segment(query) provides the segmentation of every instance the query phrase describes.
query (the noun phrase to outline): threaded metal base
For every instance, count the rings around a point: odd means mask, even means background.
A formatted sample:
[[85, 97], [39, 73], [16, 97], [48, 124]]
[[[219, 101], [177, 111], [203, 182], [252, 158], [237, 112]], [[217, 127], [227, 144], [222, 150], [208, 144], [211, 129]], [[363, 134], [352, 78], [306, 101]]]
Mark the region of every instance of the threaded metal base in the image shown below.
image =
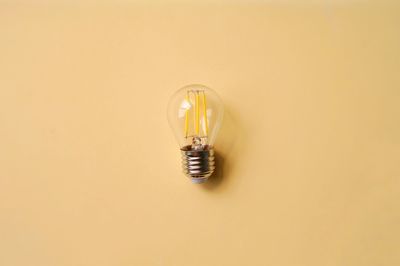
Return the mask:
[[211, 146], [206, 146], [205, 149], [200, 150], [196, 150], [192, 149], [190, 145], [181, 149], [182, 161], [183, 171], [185, 175], [191, 179], [193, 183], [202, 183], [206, 181], [210, 177], [214, 171], [215, 167], [214, 156], [214, 151]]

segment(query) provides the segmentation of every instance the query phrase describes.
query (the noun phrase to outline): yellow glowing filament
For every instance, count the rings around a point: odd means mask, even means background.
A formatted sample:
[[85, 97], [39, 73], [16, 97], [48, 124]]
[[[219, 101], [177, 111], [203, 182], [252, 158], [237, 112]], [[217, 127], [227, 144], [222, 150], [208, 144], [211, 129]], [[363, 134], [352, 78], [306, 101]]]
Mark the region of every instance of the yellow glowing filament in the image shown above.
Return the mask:
[[199, 122], [200, 124], [199, 115], [199, 93], [200, 92], [196, 91], [195, 102], [196, 107], [195, 120], [195, 127], [196, 135], [199, 135]]
[[203, 92], [203, 108], [204, 114], [205, 130], [205, 135], [208, 136], [208, 124], [207, 109], [206, 98], [204, 90]]
[[[184, 128], [185, 138], [189, 137], [192, 127], [189, 126], [192, 120], [194, 124], [193, 126], [194, 131], [194, 135], [200, 137], [207, 137], [209, 129], [207, 113], [207, 107], [206, 96], [204, 91], [187, 91], [185, 99], [187, 103], [191, 108], [185, 109], [185, 121]], [[202, 101], [202, 106], [204, 118], [204, 125], [202, 129], [204, 136], [200, 136], [200, 130], [201, 132], [200, 125], [200, 101]], [[193, 108], [193, 111], [189, 110], [189, 109]], [[202, 95], [199, 94], [202, 93]], [[193, 103], [194, 100], [194, 105]]]
[[[188, 135], [189, 124], [189, 120], [188, 109], [186, 109], [185, 112], [185, 137], [189, 136]], [[186, 98], [187, 104], [189, 104], [189, 94], [187, 91]]]

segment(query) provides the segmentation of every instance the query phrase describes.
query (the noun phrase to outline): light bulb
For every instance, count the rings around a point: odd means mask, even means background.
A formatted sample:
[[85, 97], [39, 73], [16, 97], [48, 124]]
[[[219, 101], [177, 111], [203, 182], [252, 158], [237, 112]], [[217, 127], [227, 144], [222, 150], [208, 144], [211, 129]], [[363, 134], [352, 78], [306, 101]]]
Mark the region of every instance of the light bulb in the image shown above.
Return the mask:
[[168, 105], [168, 121], [179, 144], [181, 150], [183, 171], [194, 183], [203, 183], [209, 178], [215, 169], [214, 154], [213, 146], [220, 127], [222, 122], [224, 108], [219, 96], [211, 89], [203, 85], [195, 84], [188, 85], [178, 90], [171, 98]]

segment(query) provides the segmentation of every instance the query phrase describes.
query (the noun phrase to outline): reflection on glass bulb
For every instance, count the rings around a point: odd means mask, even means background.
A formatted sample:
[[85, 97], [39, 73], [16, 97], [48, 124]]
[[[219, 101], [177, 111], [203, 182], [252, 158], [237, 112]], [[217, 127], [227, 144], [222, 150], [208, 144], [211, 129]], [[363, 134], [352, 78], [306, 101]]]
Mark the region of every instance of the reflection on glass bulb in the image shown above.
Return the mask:
[[168, 107], [168, 121], [180, 146], [183, 162], [183, 167], [184, 173], [196, 183], [201, 183], [207, 180], [211, 175], [215, 168], [213, 146], [221, 124], [223, 116], [223, 105], [217, 94], [209, 88], [203, 85], [194, 84], [186, 86], [177, 91], [170, 99]]

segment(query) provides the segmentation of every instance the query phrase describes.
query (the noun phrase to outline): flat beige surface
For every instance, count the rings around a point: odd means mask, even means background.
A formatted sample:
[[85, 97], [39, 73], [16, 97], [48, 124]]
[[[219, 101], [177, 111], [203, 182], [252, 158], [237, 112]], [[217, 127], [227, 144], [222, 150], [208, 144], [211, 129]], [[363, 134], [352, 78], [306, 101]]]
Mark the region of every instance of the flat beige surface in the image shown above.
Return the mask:
[[[204, 4], [171, 4], [116, 2], [55, 3], [19, 1], [0, 4], [0, 266], [126, 266], [130, 265], [213, 266], [258, 265], [291, 266], [400, 266], [400, 5], [360, 2], [280, 3], [268, 2]], [[227, 115], [216, 146], [220, 156], [218, 173], [210, 183], [202, 186], [191, 184], [180, 172], [180, 153], [166, 121], [166, 105], [169, 97], [177, 88], [190, 83], [203, 83], [215, 89], [225, 102]]]

